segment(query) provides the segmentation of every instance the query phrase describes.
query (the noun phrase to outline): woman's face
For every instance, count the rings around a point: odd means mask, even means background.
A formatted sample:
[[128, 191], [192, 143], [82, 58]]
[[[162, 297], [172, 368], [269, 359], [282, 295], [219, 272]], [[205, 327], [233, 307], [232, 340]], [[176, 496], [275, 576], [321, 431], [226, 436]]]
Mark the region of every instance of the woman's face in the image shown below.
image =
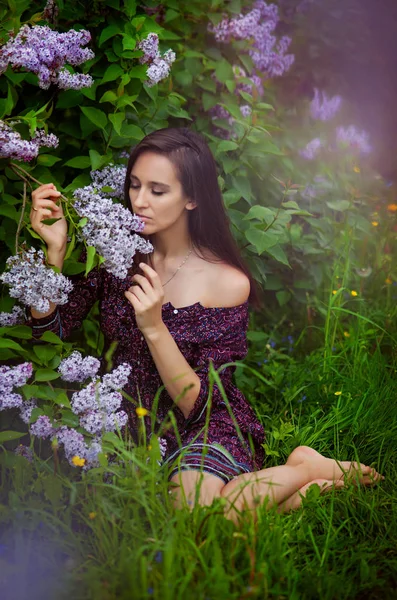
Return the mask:
[[172, 163], [166, 156], [150, 152], [145, 152], [138, 157], [131, 171], [129, 195], [133, 212], [141, 217], [145, 224], [143, 234], [150, 235], [168, 229], [181, 219], [186, 219], [186, 209], [190, 210], [195, 208], [195, 204], [191, 202], [184, 196], [182, 186], [177, 177], [175, 169]]

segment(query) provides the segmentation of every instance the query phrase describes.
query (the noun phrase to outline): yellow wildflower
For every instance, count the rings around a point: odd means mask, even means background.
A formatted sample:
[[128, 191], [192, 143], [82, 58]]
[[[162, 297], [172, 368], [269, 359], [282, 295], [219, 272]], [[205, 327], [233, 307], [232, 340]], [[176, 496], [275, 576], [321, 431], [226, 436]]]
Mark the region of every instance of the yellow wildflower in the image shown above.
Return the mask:
[[334, 394], [334, 395], [339, 396], [342, 394], [342, 391], [336, 391]]
[[387, 277], [385, 281], [386, 284], [389, 285], [393, 283], [391, 278]]
[[152, 447], [149, 443], [148, 447], [148, 451], [151, 451], [152, 449]]
[[72, 463], [76, 466], [80, 466], [80, 467], [84, 466], [84, 465], [86, 461], [85, 459], [78, 456], [79, 455], [74, 455], [72, 459]]
[[97, 514], [96, 512], [90, 512], [88, 516], [90, 520], [92, 520], [96, 518]]
[[356, 297], [358, 294], [358, 292], [354, 290], [351, 291], [351, 296]]
[[354, 172], [356, 173], [360, 173], [361, 171], [361, 170], [358, 166], [354, 166], [353, 169]]
[[376, 221], [373, 221], [371, 222], [372, 226], [376, 227], [380, 224]]
[[149, 412], [146, 408], [142, 407], [137, 407], [136, 409], [136, 413], [138, 417], [144, 417], [148, 415], [149, 413]]
[[347, 338], [349, 338], [350, 337], [350, 333], [346, 331], [344, 331], [343, 335]]
[[333, 290], [332, 293], [333, 295], [337, 294], [337, 290]]
[[397, 210], [397, 204], [389, 204], [387, 207], [389, 211], [394, 212], [396, 212]]

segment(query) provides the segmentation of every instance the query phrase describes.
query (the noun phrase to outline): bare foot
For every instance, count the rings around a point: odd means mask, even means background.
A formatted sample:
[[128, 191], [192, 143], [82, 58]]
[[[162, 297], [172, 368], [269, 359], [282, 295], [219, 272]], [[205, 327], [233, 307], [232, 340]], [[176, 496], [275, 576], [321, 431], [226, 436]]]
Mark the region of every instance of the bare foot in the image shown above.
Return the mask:
[[366, 485], [373, 485], [385, 478], [375, 471], [375, 469], [360, 463], [348, 461], [337, 461], [325, 457], [310, 447], [304, 446], [298, 446], [291, 454], [288, 458], [286, 464], [295, 466], [303, 462], [307, 463], [313, 480], [318, 479], [324, 479], [334, 481], [343, 480], [345, 473], [349, 481]]
[[335, 482], [325, 479], [317, 479], [312, 481], [301, 487], [298, 491], [293, 494], [278, 506], [277, 512], [284, 513], [289, 511], [294, 510], [300, 507], [302, 503], [302, 497], [305, 497], [308, 490], [313, 484], [317, 484], [320, 488], [320, 494], [322, 495], [327, 492], [333, 489], [333, 488], [338, 489], [345, 487], [344, 480], [335, 481]]

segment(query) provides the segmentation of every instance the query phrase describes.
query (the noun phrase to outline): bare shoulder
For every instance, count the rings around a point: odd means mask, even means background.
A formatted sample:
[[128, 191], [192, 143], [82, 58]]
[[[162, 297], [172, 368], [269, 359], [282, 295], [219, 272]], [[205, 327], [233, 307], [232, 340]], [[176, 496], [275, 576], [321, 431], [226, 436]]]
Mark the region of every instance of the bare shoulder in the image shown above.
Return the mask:
[[250, 294], [250, 282], [248, 277], [241, 271], [233, 266], [223, 263], [214, 263], [209, 273], [208, 306], [231, 307], [240, 305], [247, 301]]

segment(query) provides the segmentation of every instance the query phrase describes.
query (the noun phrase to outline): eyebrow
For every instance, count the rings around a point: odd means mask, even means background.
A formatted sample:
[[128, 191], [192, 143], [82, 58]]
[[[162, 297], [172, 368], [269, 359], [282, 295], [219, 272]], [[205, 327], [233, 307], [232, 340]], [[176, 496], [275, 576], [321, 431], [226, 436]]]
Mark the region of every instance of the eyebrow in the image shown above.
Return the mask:
[[[171, 187], [167, 184], [159, 182], [154, 181], [150, 181], [149, 184], [153, 185], [157, 185], [162, 186], [168, 188], [170, 188]], [[133, 178], [138, 180], [140, 179], [136, 176], [132, 174], [130, 175], [131, 179]]]

